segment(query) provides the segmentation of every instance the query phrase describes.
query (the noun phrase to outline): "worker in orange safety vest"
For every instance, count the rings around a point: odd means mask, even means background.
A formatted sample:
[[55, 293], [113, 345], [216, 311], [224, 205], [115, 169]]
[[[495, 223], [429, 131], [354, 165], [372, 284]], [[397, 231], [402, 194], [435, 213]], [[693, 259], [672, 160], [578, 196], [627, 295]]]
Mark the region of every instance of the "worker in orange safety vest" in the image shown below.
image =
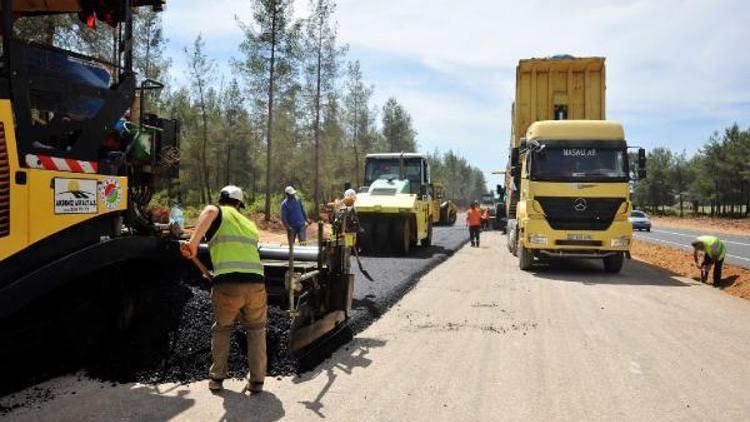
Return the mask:
[[467, 211], [466, 223], [469, 228], [470, 239], [472, 247], [479, 247], [480, 241], [480, 235], [482, 223], [481, 211], [479, 205], [479, 201], [475, 201], [471, 204], [471, 208]]

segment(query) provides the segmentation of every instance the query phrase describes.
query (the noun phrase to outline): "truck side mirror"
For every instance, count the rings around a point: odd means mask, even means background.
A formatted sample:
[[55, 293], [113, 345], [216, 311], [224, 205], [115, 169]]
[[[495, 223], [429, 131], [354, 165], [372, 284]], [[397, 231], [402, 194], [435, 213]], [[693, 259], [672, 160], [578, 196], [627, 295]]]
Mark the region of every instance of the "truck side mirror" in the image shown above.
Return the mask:
[[646, 165], [647, 161], [645, 149], [639, 147], [638, 154], [638, 179], [645, 179], [647, 176], [647, 172]]
[[517, 148], [512, 148], [510, 154], [510, 166], [511, 168], [516, 167], [518, 166], [519, 156], [519, 149]]

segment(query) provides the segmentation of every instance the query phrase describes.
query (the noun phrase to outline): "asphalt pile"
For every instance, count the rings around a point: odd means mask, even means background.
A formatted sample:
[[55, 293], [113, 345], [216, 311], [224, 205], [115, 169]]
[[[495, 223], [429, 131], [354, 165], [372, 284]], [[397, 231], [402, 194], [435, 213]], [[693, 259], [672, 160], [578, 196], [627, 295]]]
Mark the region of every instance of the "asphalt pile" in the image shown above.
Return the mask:
[[[140, 317], [131, 328], [107, 341], [96, 356], [84, 363], [84, 370], [90, 377], [104, 381], [154, 383], [189, 383], [207, 379], [211, 357], [210, 341], [213, 318], [209, 287], [197, 282], [184, 284], [176, 283], [162, 283], [144, 294], [136, 304], [135, 314]], [[289, 319], [286, 312], [276, 307], [269, 307], [267, 331], [267, 348], [270, 376], [290, 375], [296, 373], [297, 363], [287, 355]], [[234, 378], [244, 378], [247, 374], [246, 352], [247, 348], [245, 333], [240, 324], [236, 324], [232, 333], [227, 376]]]

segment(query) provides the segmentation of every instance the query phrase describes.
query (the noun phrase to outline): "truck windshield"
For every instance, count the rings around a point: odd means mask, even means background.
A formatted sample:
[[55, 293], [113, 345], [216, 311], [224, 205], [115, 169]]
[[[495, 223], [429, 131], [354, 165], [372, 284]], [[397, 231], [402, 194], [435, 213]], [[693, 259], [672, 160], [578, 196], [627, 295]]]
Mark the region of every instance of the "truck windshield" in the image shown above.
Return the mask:
[[[386, 159], [368, 159], [366, 163], [365, 174], [365, 184], [369, 185], [374, 181], [378, 179], [400, 179], [400, 164], [398, 158], [388, 158]], [[422, 159], [404, 159], [404, 168], [405, 178], [411, 182], [416, 184], [420, 184], [422, 180]]]
[[624, 142], [604, 147], [590, 142], [584, 144], [572, 142], [568, 144], [557, 142], [551, 144], [544, 144], [543, 148], [532, 153], [531, 162], [531, 180], [548, 181], [580, 181], [603, 182], [621, 182], [629, 180], [628, 166], [626, 148]]

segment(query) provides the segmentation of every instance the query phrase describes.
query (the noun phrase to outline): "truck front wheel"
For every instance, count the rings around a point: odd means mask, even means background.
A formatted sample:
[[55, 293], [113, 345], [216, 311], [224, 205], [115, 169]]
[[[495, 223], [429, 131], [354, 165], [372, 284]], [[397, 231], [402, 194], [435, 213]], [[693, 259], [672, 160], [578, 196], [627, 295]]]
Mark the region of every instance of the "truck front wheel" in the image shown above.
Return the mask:
[[509, 251], [513, 256], [517, 256], [517, 252], [518, 242], [516, 234], [517, 234], [517, 227], [514, 223], [513, 226], [507, 230], [507, 246]]
[[619, 273], [623, 267], [624, 261], [624, 254], [620, 252], [616, 253], [616, 254], [608, 256], [603, 259], [605, 270], [610, 273]]
[[532, 269], [534, 259], [532, 250], [524, 247], [523, 245], [519, 244], [518, 246], [519, 268], [524, 271]]

